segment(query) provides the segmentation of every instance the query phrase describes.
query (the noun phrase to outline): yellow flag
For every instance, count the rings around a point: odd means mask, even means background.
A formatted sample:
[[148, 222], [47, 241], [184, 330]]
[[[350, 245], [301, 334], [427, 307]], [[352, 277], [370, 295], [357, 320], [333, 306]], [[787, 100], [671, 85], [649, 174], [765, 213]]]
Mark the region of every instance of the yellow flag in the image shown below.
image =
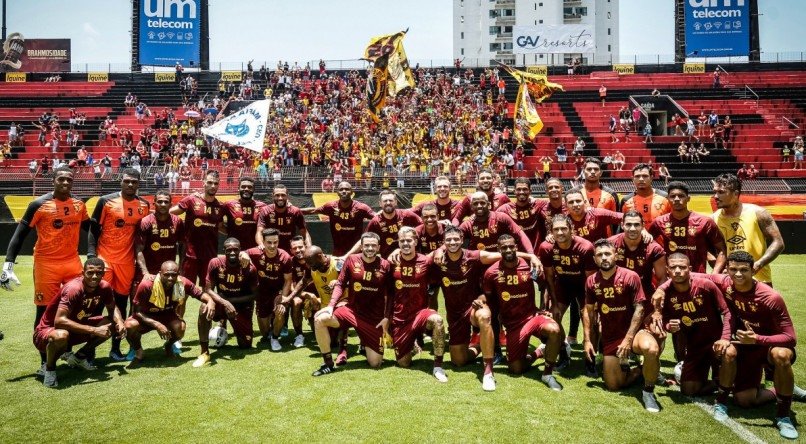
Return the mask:
[[516, 100], [513, 118], [514, 122], [514, 135], [516, 139], [521, 140], [527, 139], [531, 140], [543, 129], [543, 123], [539, 115], [536, 110], [534, 103], [531, 98], [526, 84], [521, 83]]
[[386, 96], [395, 97], [397, 93], [408, 87], [415, 87], [414, 79], [402, 43], [406, 31], [402, 31], [395, 34], [373, 37], [365, 50], [364, 58], [374, 64], [367, 80], [367, 101], [368, 109], [373, 119], [378, 121], [378, 113], [385, 105]]

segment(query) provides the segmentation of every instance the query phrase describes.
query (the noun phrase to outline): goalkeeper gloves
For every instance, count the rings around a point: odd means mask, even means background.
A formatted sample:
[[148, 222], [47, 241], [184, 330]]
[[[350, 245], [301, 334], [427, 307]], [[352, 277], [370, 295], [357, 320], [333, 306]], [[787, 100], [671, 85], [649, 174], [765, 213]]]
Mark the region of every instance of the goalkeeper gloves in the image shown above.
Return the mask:
[[0, 287], [6, 290], [13, 291], [12, 283], [18, 286], [22, 284], [13, 271], [13, 262], [4, 262], [0, 276]]

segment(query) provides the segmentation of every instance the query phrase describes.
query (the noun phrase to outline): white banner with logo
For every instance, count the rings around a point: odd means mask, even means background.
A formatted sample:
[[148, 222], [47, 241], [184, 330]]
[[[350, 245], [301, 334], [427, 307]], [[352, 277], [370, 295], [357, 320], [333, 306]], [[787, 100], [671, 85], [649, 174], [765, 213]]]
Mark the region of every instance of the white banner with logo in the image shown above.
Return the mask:
[[202, 134], [232, 145], [239, 146], [258, 152], [262, 152], [270, 102], [269, 100], [259, 100], [246, 107], [202, 130]]
[[594, 25], [575, 24], [563, 25], [513, 26], [513, 54], [526, 54], [541, 53], [545, 54], [556, 53], [583, 53], [592, 53], [596, 51]]

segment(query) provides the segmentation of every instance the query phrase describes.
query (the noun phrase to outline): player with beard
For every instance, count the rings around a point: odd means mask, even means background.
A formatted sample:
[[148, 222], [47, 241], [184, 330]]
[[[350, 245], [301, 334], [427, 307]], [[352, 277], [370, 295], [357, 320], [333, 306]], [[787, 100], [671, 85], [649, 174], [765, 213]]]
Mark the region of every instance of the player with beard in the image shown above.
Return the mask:
[[209, 349], [209, 331], [213, 322], [227, 319], [233, 328], [239, 348], [247, 349], [252, 347], [253, 332], [252, 321], [254, 302], [258, 289], [257, 269], [251, 264], [247, 267], [243, 267], [239, 260], [240, 244], [236, 238], [228, 238], [224, 243], [224, 254], [216, 257], [209, 261], [206, 283], [203, 291], [215, 302], [215, 308], [211, 314], [206, 304], [201, 306], [199, 311], [198, 324], [199, 343], [201, 352], [198, 358], [193, 362], [192, 367], [197, 368], [209, 365], [211, 359]]
[[[375, 232], [366, 232], [361, 237], [360, 244], [362, 253], [347, 256], [334, 288], [329, 305], [315, 314], [315, 331], [318, 345], [324, 361], [323, 365], [311, 375], [320, 376], [334, 372], [335, 368], [330, 347], [330, 337], [329, 328], [339, 329], [343, 325], [355, 328], [362, 344], [365, 348], [367, 362], [371, 368], [379, 368], [383, 360], [383, 334], [387, 331], [389, 319], [384, 316], [386, 300], [390, 293], [391, 267], [389, 261], [377, 256], [380, 249], [380, 238]], [[339, 307], [339, 302], [343, 298], [344, 290], [350, 288], [350, 293], [347, 303]]]
[[548, 203], [539, 207], [538, 220], [538, 240], [544, 240], [551, 230], [550, 225], [552, 219], [555, 215], [568, 213], [564, 197], [564, 187], [559, 178], [552, 178], [546, 181], [546, 193], [548, 197]]
[[507, 203], [499, 207], [496, 211], [508, 214], [522, 230], [533, 245], [538, 245], [542, 240], [540, 226], [542, 222], [541, 213], [549, 203], [548, 201], [535, 199], [531, 198], [531, 185], [528, 178], [519, 178], [515, 180], [515, 185], [514, 192], [517, 199], [513, 202]]
[[527, 353], [531, 336], [538, 337], [545, 345], [545, 367], [540, 380], [553, 390], [559, 391], [563, 388], [552, 375], [563, 340], [561, 327], [545, 312], [538, 312], [535, 303], [535, 287], [531, 277], [531, 266], [525, 261], [517, 257], [516, 243], [512, 236], [504, 234], [497, 238], [501, 255], [500, 260], [489, 267], [483, 277], [483, 294], [473, 304], [475, 308], [482, 308], [484, 303], [489, 304], [492, 312], [497, 313], [502, 324], [507, 329], [507, 360], [510, 373], [522, 374], [534, 363], [538, 356], [538, 352]]
[[635, 191], [625, 196], [621, 203], [621, 212], [625, 213], [630, 210], [635, 210], [641, 213], [644, 223], [645, 228], [648, 230], [656, 218], [664, 214], [671, 212], [671, 203], [667, 200], [665, 192], [652, 188], [653, 170], [652, 165], [642, 163], [635, 166], [632, 171], [632, 179], [635, 189]]
[[[114, 335], [121, 339], [125, 334], [125, 328], [122, 317], [116, 305], [111, 285], [102, 280], [106, 268], [102, 259], [96, 257], [87, 259], [83, 267], [82, 276], [69, 281], [63, 286], [49, 303], [34, 333], [33, 340], [35, 346], [42, 352], [46, 353], [47, 359], [43, 366], [44, 386], [53, 388], [58, 386], [55, 369], [56, 363], [60, 356], [72, 367], [79, 367], [85, 370], [93, 370], [97, 368], [87, 359], [94, 354], [95, 348]], [[69, 352], [69, 346], [87, 343], [76, 353]], [[108, 311], [107, 316], [94, 315], [104, 308]]]
[[[12, 284], [19, 286], [20, 282], [13, 270], [13, 266], [25, 240], [33, 227], [38, 233], [33, 255], [33, 273], [35, 314], [34, 329], [38, 326], [47, 306], [57, 295], [62, 285], [82, 275], [83, 267], [78, 254], [79, 237], [81, 230], [89, 230], [89, 218], [84, 202], [80, 199], [72, 197], [71, 193], [74, 176], [73, 171], [68, 168], [56, 168], [53, 173], [53, 191], [37, 198], [29, 204], [8, 245], [5, 261], [0, 276], [0, 287], [9, 290], [13, 289]], [[36, 374], [44, 375], [46, 356], [44, 350], [40, 350], [40, 367]]]
[[586, 200], [591, 208], [600, 208], [616, 212], [619, 207], [618, 194], [612, 189], [601, 184], [600, 181], [602, 174], [602, 163], [597, 157], [589, 157], [585, 159], [584, 168], [584, 175], [585, 181], [581, 191], [585, 200]]
[[430, 331], [433, 343], [434, 362], [432, 373], [437, 380], [442, 383], [449, 381], [442, 367], [445, 344], [445, 331], [442, 317], [433, 309], [428, 308], [429, 269], [433, 263], [433, 258], [416, 252], [417, 237], [414, 228], [403, 226], [398, 233], [398, 243], [400, 251], [399, 263], [394, 266], [392, 273], [395, 291], [390, 292], [386, 302], [385, 318], [391, 320], [391, 333], [398, 365], [406, 368], [411, 366], [416, 338], [426, 331]]
[[415, 206], [412, 211], [419, 216], [423, 218], [423, 210], [427, 205], [432, 204], [436, 206], [438, 221], [450, 220], [454, 209], [458, 205], [459, 201], [455, 200], [450, 197], [451, 191], [451, 183], [449, 178], [445, 176], [437, 176], [434, 181], [434, 185], [437, 196], [436, 199], [422, 202]]
[[692, 272], [705, 273], [709, 252], [717, 258], [713, 268], [713, 274], [720, 274], [724, 268], [726, 257], [726, 245], [721, 233], [715, 222], [710, 218], [688, 210], [688, 204], [690, 200], [688, 184], [676, 181], [670, 183], [667, 188], [669, 200], [672, 206], [672, 212], [657, 217], [648, 230], [654, 237], [661, 239], [667, 254], [681, 252], [689, 258]]
[[[289, 302], [277, 305], [275, 309], [275, 317], [281, 325], [285, 325], [290, 317], [296, 335], [293, 344], [295, 348], [303, 347], [305, 339], [303, 334], [302, 323], [304, 309], [306, 301], [315, 296], [307, 290], [312, 282], [310, 269], [305, 260], [305, 239], [301, 236], [295, 236], [291, 241], [291, 254], [292, 286], [288, 296]], [[309, 320], [312, 331], [313, 329], [313, 320], [311, 316], [312, 312], [309, 307], [308, 313], [304, 317]]]
[[131, 349], [135, 351], [135, 356], [127, 368], [131, 369], [139, 367], [143, 363], [144, 355], [141, 340], [142, 335], [156, 329], [161, 339], [165, 341], [164, 346], [165, 354], [170, 357], [174, 356], [173, 343], [182, 339], [185, 333], [186, 323], [177, 313], [178, 306], [184, 303], [187, 297], [192, 297], [200, 301], [207, 315], [212, 315], [215, 310], [215, 302], [198, 287], [179, 275], [179, 266], [172, 259], [163, 263], [158, 273], [143, 280], [136, 289], [133, 301], [133, 314], [125, 321], [126, 337]]
[[[133, 290], [136, 257], [135, 248], [135, 238], [141, 220], [151, 212], [149, 203], [137, 195], [140, 182], [140, 173], [133, 169], [123, 170], [120, 191], [100, 197], [93, 212], [88, 237], [88, 257], [100, 257], [106, 263], [104, 280], [112, 286], [117, 306], [122, 316], [126, 316], [128, 303]], [[113, 338], [109, 357], [117, 362], [127, 359], [120, 351], [121, 338]], [[131, 350], [129, 359], [134, 358]]]
[[[477, 192], [484, 193], [490, 205], [490, 211], [495, 211], [501, 206], [511, 201], [505, 193], [496, 193], [494, 186], [494, 177], [492, 172], [489, 168], [484, 168], [478, 173], [477, 186]], [[473, 215], [475, 211], [472, 205], [472, 198], [474, 193], [465, 197], [455, 208], [451, 218], [454, 224], [458, 226], [465, 218]]]
[[491, 210], [487, 195], [483, 192], [477, 191], [470, 196], [474, 213], [471, 217], [463, 222], [459, 228], [463, 233], [465, 238], [469, 239], [471, 248], [493, 252], [498, 251], [497, 238], [502, 234], [508, 234], [516, 239], [519, 251], [529, 253], [534, 252], [531, 242], [527, 236], [508, 214]]
[[581, 189], [576, 188], [568, 191], [565, 195], [565, 200], [569, 216], [573, 225], [573, 234], [583, 238], [593, 243], [600, 239], [608, 237], [610, 227], [621, 223], [623, 217], [621, 213], [600, 208], [596, 208], [590, 207]]
[[754, 258], [753, 271], [755, 279], [772, 286], [771, 262], [784, 250], [784, 241], [780, 231], [775, 221], [769, 212], [760, 206], [741, 202], [741, 182], [734, 174], [722, 174], [715, 179], [713, 188], [714, 198], [718, 209], [712, 216], [727, 243], [727, 254], [737, 251], [746, 251]]
[[[428, 255], [443, 245], [444, 235], [444, 225], [440, 223], [438, 210], [435, 204], [428, 204], [423, 206], [421, 213], [423, 223], [415, 227], [417, 240], [416, 247], [418, 253]], [[433, 284], [429, 286], [429, 308], [437, 311], [439, 306], [437, 286]]]
[[314, 214], [320, 214], [328, 217], [330, 231], [333, 242], [333, 255], [340, 258], [346, 255], [359, 240], [363, 231], [364, 220], [372, 219], [375, 215], [374, 211], [366, 204], [353, 200], [353, 188], [349, 182], [341, 181], [337, 188], [338, 200], [329, 202], [317, 208], [310, 207], [301, 209], [303, 215]]
[[[734, 400], [740, 407], [749, 408], [776, 401], [777, 407], [774, 421], [782, 437], [795, 440], [799, 435], [790, 418], [792, 397], [800, 401], [806, 400], [806, 391], [795, 385], [792, 365], [796, 357], [795, 348], [797, 341], [795, 330], [786, 305], [780, 294], [767, 285], [754, 279], [757, 261], [751, 254], [745, 251], [734, 251], [727, 256], [727, 274], [697, 274], [714, 282], [723, 293], [732, 317], [732, 341], [737, 351], [737, 370], [734, 386]], [[773, 367], [774, 390], [766, 389], [761, 385], [764, 368]], [[668, 295], [660, 287], [653, 296], [653, 304], [663, 304]]]
[[716, 384], [708, 379], [709, 369], [719, 367], [718, 378], [714, 378], [719, 389], [713, 413], [715, 419], [721, 422], [728, 418], [726, 404], [735, 379], [737, 350], [731, 343], [731, 314], [720, 289], [711, 281], [702, 277], [691, 277], [690, 261], [687, 255], [679, 252], [668, 255], [668, 273], [671, 279], [659, 286], [666, 294], [667, 303], [660, 299], [654, 301], [653, 325], [662, 325], [664, 329], [657, 332], [663, 334], [667, 331], [685, 336], [686, 350], [682, 361], [681, 392], [686, 395], [693, 396], [712, 393]]
[[653, 276], [655, 282], [661, 283], [665, 281], [667, 276], [666, 271], [667, 267], [665, 250], [658, 243], [653, 240], [647, 243], [643, 237], [643, 223], [640, 212], [632, 210], [624, 214], [621, 226], [622, 232], [609, 238], [616, 250], [616, 265], [634, 271], [641, 278], [643, 291], [645, 295], [654, 293]]
[[[593, 258], [593, 245], [588, 241], [580, 237], [572, 235], [572, 224], [569, 217], [565, 215], [555, 215], [551, 221], [551, 232], [554, 242], [544, 241], [539, 247], [537, 254], [544, 268], [548, 290], [547, 295], [549, 300], [544, 300], [544, 306], [549, 307], [555, 320], [561, 325], [564, 314], [571, 304], [572, 298], [576, 298], [579, 307], [584, 307], [584, 291], [587, 277], [595, 272], [595, 266]], [[569, 359], [564, 346], [560, 352], [560, 368], [566, 367]], [[594, 362], [585, 359], [586, 371], [590, 374], [595, 374]]]
[[[396, 249], [397, 235], [398, 231], [404, 226], [415, 227], [423, 223], [421, 218], [412, 211], [407, 209], [399, 209], [398, 204], [397, 197], [393, 191], [387, 189], [380, 193], [380, 203], [382, 212], [374, 216], [367, 225], [366, 232], [371, 232], [377, 234], [380, 239], [380, 248], [379, 253], [382, 258], [388, 258], [389, 254]], [[361, 249], [361, 242], [359, 241], [348, 253], [348, 255], [355, 253]]]
[[258, 245], [256, 238], [258, 230], [257, 223], [259, 215], [262, 209], [266, 207], [265, 203], [253, 199], [254, 191], [254, 179], [247, 177], [242, 177], [239, 181], [239, 198], [227, 201], [222, 206], [223, 214], [226, 220], [224, 227], [228, 236], [236, 238], [240, 241], [243, 250], [247, 250]]
[[[653, 413], [659, 412], [660, 408], [654, 394], [654, 386], [660, 367], [659, 360], [660, 348], [654, 336], [647, 330], [641, 328], [644, 317], [644, 306], [645, 298], [639, 276], [634, 272], [617, 266], [615, 260], [615, 247], [608, 239], [599, 239], [595, 245], [594, 256], [598, 271], [587, 278], [585, 285], [585, 309], [583, 313], [584, 341], [584, 349], [587, 360], [595, 363], [597, 337], [598, 332], [593, 323], [594, 317], [598, 315], [601, 328], [601, 348], [604, 356], [603, 367], [603, 379], [607, 389], [613, 391], [619, 390], [630, 385], [643, 375], [644, 383], [642, 398], [645, 409]], [[629, 353], [643, 356], [643, 366], [629, 370]]]
[[138, 285], [143, 278], [156, 275], [166, 261], [175, 261], [182, 245], [180, 241], [184, 235], [184, 223], [178, 216], [170, 214], [171, 194], [165, 189], [156, 191], [154, 202], [154, 212], [143, 218], [140, 222], [135, 243], [135, 248], [137, 252], [137, 271], [135, 279]]
[[[280, 351], [282, 347], [279, 341], [280, 337], [280, 331], [285, 324], [285, 318], [277, 315], [279, 306], [290, 303], [291, 299], [290, 294], [292, 283], [292, 260], [290, 255], [284, 250], [278, 248], [280, 236], [278, 230], [271, 228], [266, 228], [261, 231], [263, 248], [255, 247], [245, 251], [245, 255], [250, 259], [252, 266], [257, 270], [258, 282], [258, 290], [255, 302], [259, 330], [262, 337], [261, 342], [269, 340], [272, 351]], [[268, 337], [271, 329], [271, 337]]]
[[256, 240], [258, 247], [263, 247], [263, 241], [262, 230], [269, 228], [275, 228], [279, 233], [279, 248], [287, 252], [290, 250], [290, 243], [292, 238], [297, 235], [301, 235], [305, 240], [306, 246], [311, 244], [310, 235], [307, 228], [303, 214], [300, 209], [288, 203], [288, 197], [286, 185], [276, 185], [273, 190], [273, 204], [269, 205], [262, 209], [258, 216], [257, 227]]
[[204, 193], [194, 193], [185, 197], [170, 209], [170, 213], [178, 216], [185, 213], [185, 225], [184, 242], [186, 250], [181, 262], [181, 275], [195, 284], [197, 280], [203, 283], [208, 269], [208, 263], [217, 256], [218, 246], [218, 230], [223, 218], [223, 212], [220, 203], [216, 197], [220, 181], [218, 172], [210, 169], [204, 176]]

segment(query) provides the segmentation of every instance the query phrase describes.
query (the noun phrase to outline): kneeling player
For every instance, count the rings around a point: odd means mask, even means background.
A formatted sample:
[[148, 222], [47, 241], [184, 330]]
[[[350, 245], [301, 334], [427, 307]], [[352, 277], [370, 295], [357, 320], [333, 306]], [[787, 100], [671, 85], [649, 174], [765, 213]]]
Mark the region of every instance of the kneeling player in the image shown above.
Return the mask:
[[[389, 262], [377, 256], [380, 246], [380, 238], [376, 233], [368, 232], [362, 235], [360, 241], [361, 253], [348, 256], [339, 275], [328, 306], [315, 314], [315, 330], [317, 341], [324, 363], [312, 376], [319, 376], [331, 373], [335, 370], [331, 349], [329, 328], [337, 329], [345, 325], [355, 329], [366, 352], [366, 358], [369, 365], [374, 368], [380, 367], [383, 360], [383, 333], [388, 321], [384, 316], [386, 299], [389, 289], [388, 281], [391, 269]], [[346, 305], [336, 307], [347, 287], [352, 292]]]
[[[46, 362], [44, 366], [44, 386], [57, 388], [58, 384], [55, 370], [57, 359], [66, 352], [64, 358], [70, 367], [79, 367], [86, 370], [94, 370], [95, 366], [88, 361], [87, 357], [92, 356], [96, 347], [114, 335], [121, 338], [125, 335], [125, 328], [120, 312], [115, 303], [114, 293], [110, 284], [102, 280], [105, 270], [104, 260], [97, 258], [88, 258], [84, 264], [82, 276], [69, 281], [61, 288], [56, 296], [48, 305], [34, 333], [33, 341], [38, 350], [46, 353]], [[70, 346], [86, 343], [76, 354], [67, 351]], [[108, 316], [92, 316], [95, 311], [105, 306]]]
[[126, 338], [135, 354], [134, 358], [127, 368], [137, 368], [142, 364], [144, 354], [141, 342], [141, 335], [156, 329], [161, 339], [165, 340], [164, 349], [167, 356], [173, 356], [172, 347], [175, 341], [181, 340], [185, 333], [185, 322], [177, 314], [178, 307], [183, 304], [188, 296], [200, 300], [205, 317], [212, 317], [215, 311], [215, 304], [209, 295], [203, 293], [201, 289], [183, 277], [179, 276], [179, 265], [173, 261], [165, 261], [162, 265], [158, 274], [143, 280], [136, 290], [133, 302], [134, 314], [127, 319], [125, 323], [127, 334]]
[[505, 234], [498, 237], [498, 247], [502, 257], [500, 261], [495, 263], [484, 273], [483, 288], [485, 295], [479, 298], [474, 304], [479, 309], [481, 301], [488, 303], [494, 313], [498, 313], [502, 324], [507, 332], [507, 359], [510, 372], [517, 374], [523, 373], [537, 360], [537, 352], [527, 353], [530, 339], [533, 335], [546, 344], [545, 357], [545, 365], [541, 381], [554, 391], [561, 391], [562, 387], [553, 376], [553, 371], [563, 339], [560, 326], [548, 314], [538, 313], [535, 302], [535, 285], [531, 278], [531, 266], [524, 260], [517, 257], [517, 247], [513, 236]]
[[225, 255], [216, 257], [209, 262], [204, 292], [215, 302], [215, 310], [211, 313], [206, 304], [200, 307], [198, 322], [199, 341], [201, 350], [200, 356], [193, 362], [193, 367], [200, 367], [208, 365], [211, 361], [209, 350], [209, 331], [211, 327], [211, 321], [220, 321], [227, 318], [232, 325], [240, 348], [251, 348], [253, 336], [252, 318], [255, 297], [257, 293], [257, 272], [254, 266], [243, 267], [239, 261], [240, 243], [236, 238], [229, 238], [224, 243], [224, 249]]
[[398, 365], [405, 368], [411, 365], [416, 337], [430, 330], [433, 342], [434, 364], [432, 373], [439, 382], [447, 382], [447, 377], [442, 367], [445, 342], [445, 333], [443, 319], [435, 310], [428, 308], [429, 267], [433, 262], [432, 258], [416, 252], [417, 237], [415, 228], [403, 226], [398, 233], [398, 242], [400, 250], [399, 262], [393, 269], [394, 289], [388, 297], [385, 319], [392, 319], [391, 331]]
[[727, 408], [726, 404], [736, 373], [736, 348], [730, 343], [731, 329], [731, 315], [721, 291], [709, 279], [699, 276], [695, 277], [691, 276], [689, 258], [683, 253], [674, 253], [667, 257], [667, 274], [672, 278], [658, 288], [667, 295], [664, 299], [653, 298], [654, 309], [653, 324], [662, 324], [665, 331], [682, 334], [686, 345], [684, 354], [680, 387], [683, 394], [691, 396], [712, 393], [714, 388], [714, 383], [708, 380], [708, 373], [714, 364], [719, 364], [718, 393], [714, 410], [714, 418], [721, 422], [727, 419]]
[[[644, 303], [645, 299], [640, 279], [635, 272], [616, 266], [615, 248], [611, 241], [601, 238], [594, 245], [594, 259], [599, 271], [587, 278], [585, 286], [585, 309], [583, 313], [584, 339], [584, 349], [587, 359], [591, 362], [595, 362], [596, 350], [595, 345], [595, 332], [592, 321], [598, 312], [601, 328], [601, 343], [604, 356], [603, 369], [603, 379], [607, 389], [615, 391], [628, 386], [638, 379], [642, 372], [644, 377], [643, 402], [646, 410], [650, 412], [659, 412], [660, 408], [654, 394], [654, 384], [658, 376], [660, 348], [654, 336], [647, 330], [640, 329], [644, 315]], [[643, 368], [629, 369], [629, 356], [631, 352], [644, 357]]]

